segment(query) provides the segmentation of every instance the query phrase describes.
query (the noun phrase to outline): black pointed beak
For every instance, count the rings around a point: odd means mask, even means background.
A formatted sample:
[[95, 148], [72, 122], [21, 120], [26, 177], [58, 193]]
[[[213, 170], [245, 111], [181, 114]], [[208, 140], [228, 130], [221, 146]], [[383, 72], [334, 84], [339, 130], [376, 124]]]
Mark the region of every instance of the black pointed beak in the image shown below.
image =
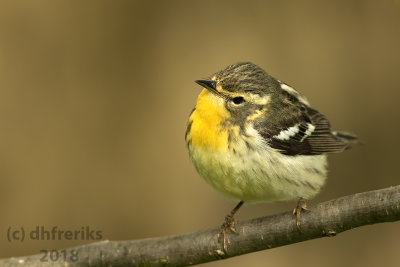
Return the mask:
[[196, 80], [195, 82], [201, 86], [205, 88], [211, 92], [214, 93], [218, 95], [221, 94], [217, 91], [216, 86], [216, 82], [212, 80]]

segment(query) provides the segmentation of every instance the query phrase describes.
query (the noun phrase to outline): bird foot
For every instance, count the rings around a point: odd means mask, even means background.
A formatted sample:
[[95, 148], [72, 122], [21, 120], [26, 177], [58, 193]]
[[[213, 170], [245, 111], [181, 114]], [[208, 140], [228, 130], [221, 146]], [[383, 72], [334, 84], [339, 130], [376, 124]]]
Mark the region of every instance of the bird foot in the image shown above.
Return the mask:
[[306, 199], [300, 197], [297, 203], [297, 205], [294, 209], [293, 211], [293, 215], [296, 215], [296, 224], [299, 229], [300, 229], [301, 221], [300, 222], [301, 212], [304, 211], [309, 211], [306, 206]]
[[218, 234], [218, 242], [222, 243], [224, 251], [226, 252], [227, 250], [228, 244], [230, 244], [230, 242], [228, 236], [228, 232], [230, 231], [234, 233], [236, 233], [235, 221], [232, 215], [230, 214], [225, 217], [225, 222], [221, 225], [220, 230]]
[[218, 242], [222, 243], [224, 251], [227, 252], [228, 244], [229, 246], [230, 242], [227, 235], [228, 235], [229, 230], [230, 231], [234, 233], [238, 233], [236, 231], [234, 216], [235, 214], [243, 204], [245, 202], [241, 201], [240, 201], [225, 218], [225, 222], [221, 225], [220, 230], [218, 234]]

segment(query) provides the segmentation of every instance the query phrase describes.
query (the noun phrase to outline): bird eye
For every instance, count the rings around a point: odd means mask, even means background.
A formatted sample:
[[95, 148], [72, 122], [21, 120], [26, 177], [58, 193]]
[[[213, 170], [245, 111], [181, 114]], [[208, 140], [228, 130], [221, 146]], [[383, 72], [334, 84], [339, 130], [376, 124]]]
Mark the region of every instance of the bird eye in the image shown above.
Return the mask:
[[244, 98], [240, 96], [236, 97], [235, 96], [232, 100], [233, 103], [237, 105], [241, 104], [241, 103], [245, 102]]

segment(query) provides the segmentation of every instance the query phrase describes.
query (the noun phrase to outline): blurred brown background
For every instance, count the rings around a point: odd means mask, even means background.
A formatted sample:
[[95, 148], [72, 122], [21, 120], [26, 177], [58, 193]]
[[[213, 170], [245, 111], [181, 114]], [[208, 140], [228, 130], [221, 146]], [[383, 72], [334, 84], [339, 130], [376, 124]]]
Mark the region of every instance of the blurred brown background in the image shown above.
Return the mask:
[[[204, 78], [227, 65], [240, 61], [252, 61], [266, 69], [272, 75], [294, 86], [306, 95], [313, 105], [330, 119], [334, 128], [356, 132], [366, 143], [342, 154], [330, 156], [330, 175], [327, 186], [311, 204], [349, 194], [386, 187], [398, 184], [399, 119], [400, 19], [400, 1], [313, 1], [1, 1], [0, 9], [0, 258], [38, 253], [42, 249], [58, 249], [91, 242], [78, 240], [7, 242], [7, 229], [21, 227], [32, 231], [36, 226], [53, 227], [63, 230], [78, 230], [85, 226], [102, 231], [103, 239], [124, 240], [176, 234], [220, 225], [227, 212], [235, 205], [235, 201], [224, 198], [199, 178], [188, 158], [184, 138], [186, 121], [200, 91], [194, 80]], [[332, 238], [324, 238], [208, 264], [204, 266], [336, 266], [377, 266], [384, 262], [389, 267], [398, 262], [400, 223], [387, 223], [353, 230]], [[239, 213], [237, 219], [242, 220], [288, 210], [294, 206], [294, 202], [246, 205]]]

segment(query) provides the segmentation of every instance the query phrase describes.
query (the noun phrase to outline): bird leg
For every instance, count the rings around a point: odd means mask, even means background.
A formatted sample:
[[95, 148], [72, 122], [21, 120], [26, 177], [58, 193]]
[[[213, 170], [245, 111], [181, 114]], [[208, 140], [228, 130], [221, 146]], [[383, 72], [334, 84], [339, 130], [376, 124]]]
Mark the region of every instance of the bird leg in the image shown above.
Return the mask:
[[234, 217], [235, 214], [244, 203], [244, 201], [240, 201], [231, 211], [225, 218], [225, 222], [221, 225], [220, 230], [218, 234], [218, 242], [222, 243], [223, 245], [224, 250], [226, 253], [229, 242], [227, 235], [229, 231], [236, 233], [236, 231]]
[[306, 206], [306, 199], [305, 199], [301, 197], [298, 200], [297, 205], [294, 209], [293, 211], [293, 215], [296, 215], [296, 224], [299, 229], [300, 229], [301, 221], [300, 223], [301, 212], [304, 210], [308, 210]]

